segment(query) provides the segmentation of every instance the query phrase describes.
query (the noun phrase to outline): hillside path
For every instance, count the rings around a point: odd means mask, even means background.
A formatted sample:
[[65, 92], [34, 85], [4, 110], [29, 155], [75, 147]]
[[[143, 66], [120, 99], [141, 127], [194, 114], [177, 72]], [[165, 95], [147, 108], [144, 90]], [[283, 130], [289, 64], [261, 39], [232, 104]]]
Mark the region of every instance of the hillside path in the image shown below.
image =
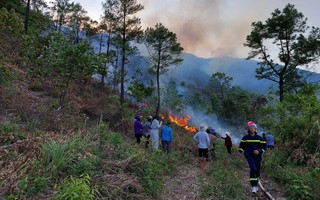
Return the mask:
[[177, 171], [175, 175], [173, 177], [167, 176], [165, 178], [164, 190], [163, 195], [160, 200], [188, 200], [193, 199], [191, 200], [196, 200], [200, 199], [199, 196], [199, 189], [200, 185], [198, 181], [198, 179], [201, 173], [201, 171], [199, 167], [197, 167], [197, 159], [195, 158], [190, 163], [182, 165], [179, 166]]
[[[163, 194], [160, 200], [201, 200], [199, 192], [200, 190], [200, 186], [199, 177], [202, 176], [209, 167], [210, 163], [209, 162], [203, 172], [197, 165], [197, 159], [195, 156], [189, 163], [185, 163], [180, 165], [174, 175], [165, 177], [164, 190]], [[253, 197], [251, 195], [251, 188], [249, 184], [246, 180], [248, 179], [247, 175], [250, 169], [246, 166], [239, 171], [239, 178], [245, 180], [243, 183], [244, 193], [248, 200], [269, 200], [262, 191], [260, 187], [257, 196]], [[261, 173], [262, 177], [261, 183], [271, 194], [276, 200], [283, 200], [284, 192], [281, 188], [278, 188], [276, 184], [266, 176], [262, 169]], [[207, 199], [215, 200], [213, 199], [220, 199], [219, 198], [212, 196]]]

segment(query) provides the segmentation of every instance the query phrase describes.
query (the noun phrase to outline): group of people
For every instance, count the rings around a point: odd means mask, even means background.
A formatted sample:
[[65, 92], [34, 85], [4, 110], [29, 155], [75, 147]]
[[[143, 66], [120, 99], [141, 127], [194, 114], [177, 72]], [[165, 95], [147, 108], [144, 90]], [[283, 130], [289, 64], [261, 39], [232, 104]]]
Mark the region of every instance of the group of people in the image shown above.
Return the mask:
[[143, 125], [141, 121], [142, 117], [138, 114], [135, 115], [134, 128], [134, 134], [136, 138], [136, 141], [139, 145], [141, 142], [141, 138], [144, 136], [146, 139], [145, 148], [148, 149], [150, 144], [150, 140], [151, 138], [151, 143], [152, 149], [157, 150], [158, 150], [159, 146], [159, 133], [160, 131], [160, 135], [162, 144], [162, 149], [164, 153], [170, 154], [171, 152], [171, 144], [173, 137], [173, 132], [171, 127], [169, 126], [171, 125], [170, 121], [167, 121], [162, 127], [162, 120], [161, 122], [159, 116], [155, 115], [154, 117], [149, 116], [145, 119], [147, 120]]
[[[270, 132], [266, 137], [264, 133], [263, 137], [257, 134], [257, 125], [251, 121], [246, 124], [246, 130], [247, 134], [242, 138], [238, 150], [239, 152], [244, 154], [250, 169], [250, 183], [252, 188], [252, 192], [255, 196], [258, 190], [258, 182], [260, 175], [260, 168], [263, 154], [267, 148], [274, 149], [274, 138]], [[211, 132], [205, 131], [205, 126], [200, 126], [199, 132], [194, 135], [193, 138], [198, 144], [199, 164], [200, 168], [204, 168], [206, 159], [208, 156], [208, 150], [210, 146], [210, 142], [209, 133]], [[226, 132], [226, 137], [220, 137], [225, 140], [224, 144], [225, 144], [228, 153], [231, 154], [231, 149], [232, 145], [231, 134], [230, 132]]]
[[[250, 121], [246, 125], [246, 134], [241, 140], [238, 150], [239, 152], [244, 154], [250, 169], [250, 182], [252, 189], [252, 193], [256, 194], [258, 190], [258, 182], [260, 175], [260, 168], [263, 154], [267, 148], [274, 149], [274, 138], [270, 132], [267, 136], [264, 132], [261, 138], [261, 136], [257, 134], [257, 126], [254, 122]], [[162, 125], [162, 121], [160, 121], [158, 116], [150, 117], [152, 116], [147, 117], [147, 122], [143, 125], [141, 122], [141, 116], [137, 114], [135, 117], [134, 127], [134, 131], [137, 142], [139, 144], [143, 135], [146, 137], [146, 149], [149, 145], [149, 137], [151, 140], [153, 149], [157, 150], [159, 146], [159, 133], [160, 133], [162, 144], [162, 148], [163, 152], [170, 154], [171, 150], [170, 145], [172, 141], [173, 137], [172, 129], [170, 126], [170, 121], [167, 121], [163, 127]], [[193, 137], [193, 139], [197, 144], [198, 149], [199, 165], [200, 168], [204, 168], [205, 164], [208, 159], [208, 155], [209, 151], [213, 146], [213, 140], [209, 137], [214, 133], [214, 129], [208, 129], [205, 125], [199, 126], [199, 130]], [[225, 144], [228, 153], [231, 154], [232, 143], [231, 136], [231, 132], [226, 132], [226, 137], [220, 137], [225, 140], [224, 144]]]

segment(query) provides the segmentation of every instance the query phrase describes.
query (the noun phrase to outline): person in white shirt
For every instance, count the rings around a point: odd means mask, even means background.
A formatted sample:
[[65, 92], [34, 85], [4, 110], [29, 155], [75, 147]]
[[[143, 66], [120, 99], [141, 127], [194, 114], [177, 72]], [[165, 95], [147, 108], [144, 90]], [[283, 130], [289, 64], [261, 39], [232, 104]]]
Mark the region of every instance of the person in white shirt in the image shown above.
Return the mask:
[[206, 131], [207, 127], [203, 125], [199, 127], [199, 132], [198, 132], [193, 136], [193, 140], [196, 141], [198, 147], [199, 157], [199, 167], [203, 169], [205, 166], [206, 161], [208, 157], [208, 149], [210, 145], [210, 139], [207, 132]]
[[163, 121], [159, 121], [159, 116], [155, 115], [153, 118], [151, 125], [151, 129], [150, 133], [152, 144], [153, 149], [156, 150], [158, 149], [159, 145], [159, 129], [161, 128], [162, 122]]

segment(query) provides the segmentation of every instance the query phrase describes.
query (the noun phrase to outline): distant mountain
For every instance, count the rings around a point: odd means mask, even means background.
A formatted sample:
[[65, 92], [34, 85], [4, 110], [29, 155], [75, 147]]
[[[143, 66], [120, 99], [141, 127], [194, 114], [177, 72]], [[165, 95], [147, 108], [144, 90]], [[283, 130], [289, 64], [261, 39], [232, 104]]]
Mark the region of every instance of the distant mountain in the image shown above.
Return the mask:
[[250, 60], [241, 59], [237, 58], [229, 58], [225, 57], [221, 58], [200, 58], [190, 54], [183, 54], [184, 62], [180, 66], [173, 70], [169, 76], [179, 81], [187, 81], [185, 82], [196, 80], [198, 81], [197, 85], [207, 84], [212, 74], [219, 72], [224, 73], [228, 76], [233, 77], [232, 85], [241, 87], [243, 90], [253, 91], [257, 93], [267, 93], [270, 87], [276, 88], [277, 86], [273, 82], [266, 80], [258, 80], [255, 76], [255, 71], [258, 66], [257, 62]]
[[[166, 75], [161, 75], [160, 78], [162, 83], [162, 87], [166, 85], [169, 81], [171, 79], [175, 80], [178, 85], [182, 82], [200, 87], [207, 85], [211, 75], [217, 72], [225, 73], [228, 76], [233, 77], [232, 86], [238, 86], [245, 90], [261, 94], [267, 93], [271, 90], [273, 91], [277, 90], [278, 86], [276, 83], [265, 79], [259, 80], [255, 77], [256, 73], [255, 70], [259, 67], [257, 61], [238, 58], [225, 57], [217, 58], [201, 58], [191, 54], [183, 53], [181, 57], [185, 60], [178, 66], [173, 66]], [[143, 82], [149, 86], [151, 79], [155, 80], [155, 77], [151, 76], [147, 71], [150, 65], [149, 65], [145, 56], [132, 56], [127, 68], [128, 72], [127, 78], [130, 78], [134, 76], [136, 70], [139, 68], [143, 75]], [[300, 70], [300, 73], [304, 73], [304, 77], [306, 77], [308, 82], [320, 82], [320, 74], [302, 70]], [[99, 41], [93, 39], [92, 44], [95, 51], [99, 52]], [[104, 52], [106, 47], [102, 46], [101, 50]], [[106, 39], [104, 35], [104, 40]]]
[[[276, 83], [269, 80], [263, 79], [259, 80], [255, 77], [256, 73], [255, 71], [259, 66], [257, 61], [237, 58], [224, 57], [220, 58], [200, 58], [193, 55], [184, 53], [182, 57], [184, 60], [182, 64], [177, 67], [173, 67], [166, 76], [162, 76], [162, 80], [165, 84], [171, 78], [175, 80], [178, 84], [182, 81], [193, 84], [198, 86], [207, 85], [211, 75], [217, 72], [225, 73], [228, 76], [233, 77], [232, 86], [238, 86], [243, 89], [249, 91], [262, 94], [268, 93], [270, 89], [273, 91], [277, 90], [278, 86]], [[320, 83], [320, 74], [304, 70], [299, 69], [299, 73], [310, 83], [316, 82]]]

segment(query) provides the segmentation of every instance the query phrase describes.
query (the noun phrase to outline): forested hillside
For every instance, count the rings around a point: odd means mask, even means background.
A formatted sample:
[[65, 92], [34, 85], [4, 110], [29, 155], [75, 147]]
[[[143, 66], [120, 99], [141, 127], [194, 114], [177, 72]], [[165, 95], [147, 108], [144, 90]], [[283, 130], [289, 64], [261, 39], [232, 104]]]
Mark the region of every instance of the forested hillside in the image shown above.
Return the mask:
[[[228, 154], [220, 137], [227, 134], [216, 127], [226, 124], [233, 126], [230, 136], [245, 135], [245, 126], [248, 121], [254, 121], [258, 126], [258, 133], [272, 133], [275, 137], [275, 149], [266, 151], [263, 155], [260, 182], [274, 199], [320, 199], [320, 102], [318, 96], [319, 84], [305, 82], [292, 67], [284, 78], [286, 82], [279, 82], [279, 91], [271, 94], [259, 94], [247, 91], [232, 84], [233, 78], [222, 71], [215, 72], [206, 80], [197, 81], [197, 77], [176, 80], [168, 79], [165, 88], [160, 80], [183, 62], [183, 47], [177, 41], [176, 35], [161, 24], [143, 31], [136, 18], [124, 22], [120, 4], [124, 3], [131, 8], [129, 18], [144, 7], [132, 0], [120, 1], [106, 1], [104, 5], [105, 13], [104, 20], [98, 23], [91, 20], [80, 5], [69, 1], [54, 1], [54, 6], [50, 8], [42, 1], [3, 0], [0, 5], [0, 198], [5, 199], [269, 199], [261, 187], [253, 198], [248, 178], [250, 170], [243, 155], [238, 152], [238, 145], [233, 137], [232, 155]], [[159, 150], [145, 147], [145, 137], [139, 145], [133, 133], [133, 125], [136, 114], [142, 115], [142, 123], [149, 116], [159, 115], [162, 122], [170, 121], [173, 132], [172, 153], [168, 155]], [[216, 129], [211, 142], [215, 143], [215, 157], [202, 168], [198, 164], [198, 149], [192, 137], [202, 124]], [[136, 47], [131, 45], [142, 40], [150, 49], [151, 56], [147, 58], [149, 62], [139, 62], [139, 55]], [[315, 29], [310, 38], [300, 40], [311, 42], [304, 46], [295, 45], [296, 51], [317, 50], [320, 46], [313, 38], [319, 33]], [[92, 40], [98, 41], [102, 37], [108, 37], [104, 44], [98, 43], [103, 50], [93, 50]], [[203, 118], [188, 113], [188, 108], [207, 115], [212, 124]], [[265, 64], [257, 72], [259, 78], [267, 78]], [[311, 54], [293, 58], [298, 62], [307, 62]], [[253, 35], [247, 39], [247, 46], [253, 46]], [[165, 46], [161, 49], [156, 41], [162, 41]], [[125, 35], [123, 29], [130, 29]], [[284, 13], [291, 9], [290, 4]], [[280, 66], [271, 65], [279, 70]], [[179, 68], [181, 75], [185, 72]], [[120, 26], [127, 23], [126, 27]]]

